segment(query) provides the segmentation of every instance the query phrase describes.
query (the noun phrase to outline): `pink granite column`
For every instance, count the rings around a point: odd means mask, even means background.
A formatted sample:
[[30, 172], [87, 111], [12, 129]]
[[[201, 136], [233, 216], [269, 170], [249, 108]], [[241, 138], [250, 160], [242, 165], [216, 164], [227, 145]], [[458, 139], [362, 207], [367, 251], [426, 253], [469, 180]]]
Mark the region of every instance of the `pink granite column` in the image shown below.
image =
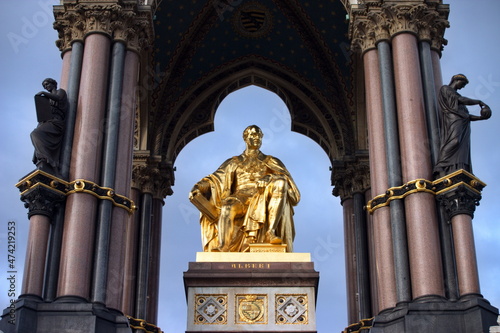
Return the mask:
[[[403, 179], [404, 183], [421, 178], [432, 181], [432, 172], [424, 106], [417, 41], [414, 35], [407, 33], [395, 35], [392, 41], [397, 104]], [[405, 200], [405, 208], [407, 227], [409, 254], [413, 298], [433, 295], [444, 296], [443, 278], [435, 199], [433, 195], [425, 192], [420, 192], [409, 195]]]
[[[122, 299], [122, 313], [129, 315], [134, 315], [134, 308], [136, 300], [136, 291], [135, 289], [137, 277], [137, 267], [138, 245], [140, 219], [140, 215], [136, 211], [133, 215], [129, 216], [126, 223], [127, 227], [126, 235], [125, 256]], [[132, 188], [131, 193], [131, 198], [138, 207], [140, 200], [140, 192], [137, 188]]]
[[[139, 57], [135, 52], [127, 51], [125, 58], [122, 96], [120, 126], [119, 131], [120, 139], [118, 143], [117, 153], [115, 181], [115, 189], [116, 193], [130, 198], [132, 175], [133, 144], [136, 98], [137, 76], [138, 71]], [[114, 207], [112, 217], [110, 247], [108, 267], [108, 277], [106, 299], [106, 303], [107, 307], [119, 310], [123, 309], [123, 295], [126, 254], [127, 236], [128, 224], [132, 223], [128, 212], [122, 208]]]
[[[106, 103], [107, 82], [110, 46], [110, 41], [108, 37], [102, 34], [90, 34], [85, 40], [80, 88], [70, 169], [70, 180], [81, 179], [99, 183], [103, 128], [103, 119]], [[58, 291], [57, 296], [74, 296], [88, 300], [90, 287], [94, 246], [95, 219], [97, 206], [97, 198], [90, 194], [84, 193], [74, 193], [67, 197]]]
[[22, 287], [21, 292], [22, 295], [34, 295], [43, 298], [43, 287], [45, 272], [45, 268], [47, 248], [50, 229], [50, 218], [43, 215], [32, 215], [30, 218], [30, 224], [26, 254]]
[[460, 296], [471, 294], [477, 295], [480, 294], [480, 289], [474, 238], [473, 233], [472, 220], [471, 216], [464, 214], [460, 214], [452, 217], [451, 221], [453, 233], [454, 244], [459, 290]]
[[355, 239], [354, 216], [354, 205], [352, 197], [347, 199], [343, 200], [342, 205], [343, 209], [344, 231], [344, 241], [346, 280], [347, 305], [348, 323], [351, 324], [359, 321], [359, 305], [357, 299], [357, 281], [356, 256]]
[[[367, 116], [370, 160], [371, 194], [375, 196], [385, 193], [388, 187], [387, 167], [384, 131], [384, 121], [381, 91], [381, 84], [378, 54], [375, 49], [365, 52], [363, 57], [365, 74], [365, 81]], [[392, 234], [389, 207], [383, 207], [374, 211], [372, 218], [373, 243], [376, 272], [375, 271], [377, 289], [371, 292], [376, 293], [377, 305], [373, 310], [374, 314], [391, 307], [395, 307], [397, 300], [396, 289], [396, 285], [394, 273], [394, 259], [392, 243]]]
[[65, 90], [67, 90], [69, 78], [71, 61], [71, 55], [72, 51], [68, 49], [62, 56], [62, 67], [61, 76], [59, 84], [59, 87]]

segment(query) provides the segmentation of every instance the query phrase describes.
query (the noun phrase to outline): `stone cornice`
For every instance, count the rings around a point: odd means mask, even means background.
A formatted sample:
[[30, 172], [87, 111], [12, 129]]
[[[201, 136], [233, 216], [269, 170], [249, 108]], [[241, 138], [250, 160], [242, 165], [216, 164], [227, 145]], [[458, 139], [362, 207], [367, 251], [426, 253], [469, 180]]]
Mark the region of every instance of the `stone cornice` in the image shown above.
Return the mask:
[[147, 47], [152, 44], [154, 36], [152, 21], [152, 14], [150, 6], [138, 6], [136, 1], [123, 1], [119, 4], [115, 2], [101, 1], [98, 3], [94, 2], [80, 1], [76, 3], [72, 1], [66, 1], [61, 5], [54, 6], [54, 15], [55, 17], [54, 28], [59, 34], [59, 39], [55, 42], [59, 49], [63, 52], [70, 49], [73, 42], [78, 41], [83, 41], [86, 36], [93, 33], [99, 33], [107, 35], [115, 41], [124, 42], [130, 50], [137, 52], [141, 49]]
[[446, 43], [444, 36], [445, 29], [449, 26], [448, 17], [449, 11], [449, 7], [435, 2], [430, 3], [419, 1], [400, 3], [393, 1], [370, 1], [352, 8], [351, 15], [351, 22], [349, 30], [353, 50], [363, 52], [375, 48], [377, 43], [384, 40], [389, 40], [396, 35], [402, 33], [410, 33], [415, 35], [421, 41], [425, 41], [429, 42], [434, 50], [440, 52]]

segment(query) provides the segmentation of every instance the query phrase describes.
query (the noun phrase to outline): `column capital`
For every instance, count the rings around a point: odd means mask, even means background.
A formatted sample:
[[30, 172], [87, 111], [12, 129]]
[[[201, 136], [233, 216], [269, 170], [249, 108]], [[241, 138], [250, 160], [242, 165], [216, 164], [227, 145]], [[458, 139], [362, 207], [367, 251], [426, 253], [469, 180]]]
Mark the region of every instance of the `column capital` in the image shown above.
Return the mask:
[[338, 161], [331, 169], [332, 173], [331, 178], [332, 184], [334, 187], [332, 194], [341, 198], [341, 201], [351, 198], [354, 193], [363, 193], [370, 188], [370, 172], [368, 160], [358, 158], [358, 159], [351, 161]]
[[21, 192], [21, 196], [20, 198], [28, 209], [28, 217], [30, 218], [34, 215], [43, 215], [51, 218], [57, 206], [61, 204], [65, 200], [67, 187], [67, 182], [52, 175], [40, 170], [36, 170], [19, 181], [16, 186]]
[[150, 6], [138, 5], [136, 1], [123, 1], [119, 2], [113, 1], [80, 1], [76, 3], [72, 1], [64, 1], [63, 4], [54, 6], [54, 14], [55, 18], [54, 29], [58, 31], [59, 35], [56, 44], [62, 52], [70, 49], [73, 42], [78, 41], [83, 41], [86, 36], [93, 33], [99, 33], [104, 34], [116, 41], [120, 41], [126, 43], [128, 48], [136, 52], [152, 44], [154, 35], [152, 19], [152, 12]]
[[134, 153], [134, 161], [132, 175], [132, 187], [138, 189], [143, 193], [151, 193], [154, 198], [162, 199], [173, 194], [172, 186], [174, 185], [174, 173], [175, 169], [173, 168], [171, 163], [162, 162], [153, 156], [138, 153]]
[[363, 52], [375, 47], [378, 42], [385, 40], [389, 40], [396, 35], [400, 33], [410, 33], [415, 35], [421, 41], [427, 41], [431, 44], [432, 48], [440, 52], [447, 41], [443, 38], [445, 30], [449, 25], [448, 19], [449, 9], [448, 5], [440, 4], [436, 2], [410, 1], [404, 3], [404, 4], [391, 1], [381, 1], [371, 1], [352, 9], [351, 14], [352, 16], [349, 31], [353, 49]]

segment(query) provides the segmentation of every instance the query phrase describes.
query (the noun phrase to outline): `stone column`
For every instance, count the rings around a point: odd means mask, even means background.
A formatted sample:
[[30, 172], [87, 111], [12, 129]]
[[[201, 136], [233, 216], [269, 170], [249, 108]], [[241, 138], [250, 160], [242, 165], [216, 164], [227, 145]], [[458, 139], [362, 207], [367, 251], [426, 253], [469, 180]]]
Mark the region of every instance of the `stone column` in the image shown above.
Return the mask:
[[[407, 182], [418, 179], [432, 179], [432, 171], [423, 101], [422, 84], [420, 77], [420, 69], [416, 36], [409, 33], [400, 33], [393, 37], [392, 45], [393, 47], [396, 93], [397, 100], [403, 176], [403, 181]], [[405, 206], [413, 298], [417, 298], [425, 296], [444, 296], [443, 278], [440, 246], [437, 221], [437, 214], [434, 195], [424, 192], [418, 192], [405, 197]]]
[[353, 198], [348, 198], [342, 201], [344, 228], [344, 241], [346, 285], [347, 305], [348, 323], [356, 323], [359, 319], [359, 304], [357, 300], [358, 289], [357, 280], [357, 272], [356, 261], [355, 244], [354, 215]]
[[[102, 130], [107, 88], [108, 64], [110, 45], [109, 37], [103, 34], [92, 33], [86, 37], [85, 42], [79, 98], [70, 171], [70, 179], [80, 179], [99, 183], [102, 142]], [[95, 220], [98, 200], [95, 196], [85, 193], [76, 193], [68, 196], [66, 208], [64, 233], [63, 237], [58, 292], [58, 297], [69, 296], [75, 296], [81, 299], [88, 300], [89, 298], [94, 242]]]
[[[385, 141], [385, 132], [381, 73], [379, 64], [380, 62], [379, 55], [376, 49], [372, 49], [364, 53], [363, 59], [364, 61], [366, 96], [367, 103], [368, 131], [370, 146], [370, 164], [371, 192], [375, 196], [385, 193], [388, 187], [387, 160], [387, 149]], [[377, 313], [385, 309], [395, 306], [397, 301], [395, 276], [394, 269], [394, 259], [390, 211], [389, 207], [383, 207], [374, 211], [372, 217], [373, 238], [375, 255], [377, 282], [378, 307], [374, 313]]]
[[348, 319], [351, 324], [372, 316], [371, 304], [370, 275], [370, 267], [368, 249], [368, 232], [366, 224], [366, 213], [364, 209], [365, 204], [364, 193], [369, 186], [369, 171], [368, 164], [360, 159], [357, 161], [334, 166], [332, 173], [332, 183], [335, 185], [334, 194], [340, 196], [344, 212], [344, 229], [346, 268], [346, 274], [348, 310]]
[[[116, 167], [115, 182], [115, 191], [129, 198], [131, 194], [134, 122], [136, 107], [136, 99], [137, 77], [139, 58], [138, 53], [131, 51], [127, 51], [125, 58], [123, 84], [123, 89], [121, 99], [121, 106], [120, 123], [119, 127], [120, 139], [117, 146], [117, 154], [116, 165], [121, 167]], [[108, 264], [109, 274], [107, 284], [107, 296], [106, 303], [108, 307], [119, 310], [123, 310], [123, 292], [127, 278], [126, 265], [126, 252], [129, 224], [134, 224], [134, 219], [129, 216], [129, 212], [119, 207], [114, 207], [112, 216], [109, 260]], [[126, 312], [126, 314], [130, 314], [134, 312]], [[137, 204], [138, 202], [131, 199]]]

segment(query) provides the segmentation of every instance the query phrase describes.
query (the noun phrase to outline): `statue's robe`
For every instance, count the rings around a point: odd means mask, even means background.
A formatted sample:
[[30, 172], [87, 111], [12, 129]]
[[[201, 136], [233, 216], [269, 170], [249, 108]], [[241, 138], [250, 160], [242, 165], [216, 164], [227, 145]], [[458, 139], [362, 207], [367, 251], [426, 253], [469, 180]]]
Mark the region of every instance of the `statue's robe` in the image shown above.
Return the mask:
[[466, 106], [460, 100], [462, 96], [449, 86], [445, 85], [441, 87], [438, 100], [441, 111], [440, 126], [441, 133], [440, 150], [437, 162], [433, 170], [441, 176], [462, 169], [472, 173], [472, 167], [470, 151], [470, 116]]
[[[246, 236], [253, 231], [257, 236], [256, 243], [269, 243], [266, 233], [269, 225], [267, 218], [267, 210], [270, 185], [263, 191], [259, 191], [252, 196], [246, 213], [243, 218], [235, 220], [229, 248], [230, 252], [245, 252], [248, 248], [249, 242]], [[283, 212], [277, 225], [276, 236], [280, 237], [287, 246], [287, 252], [292, 252], [295, 233], [293, 217], [294, 212], [293, 207], [300, 201], [300, 194], [290, 174], [280, 160], [272, 156], [259, 153], [258, 157], [274, 174], [283, 175], [286, 179], [286, 193], [283, 197], [284, 203]], [[235, 194], [234, 190], [237, 170], [244, 158], [243, 154], [231, 158], [226, 161], [212, 174], [202, 179], [210, 184], [209, 200], [219, 212], [224, 199]], [[212, 221], [206, 216], [201, 214], [200, 221], [201, 225], [203, 250], [209, 252], [219, 247], [217, 221]]]

